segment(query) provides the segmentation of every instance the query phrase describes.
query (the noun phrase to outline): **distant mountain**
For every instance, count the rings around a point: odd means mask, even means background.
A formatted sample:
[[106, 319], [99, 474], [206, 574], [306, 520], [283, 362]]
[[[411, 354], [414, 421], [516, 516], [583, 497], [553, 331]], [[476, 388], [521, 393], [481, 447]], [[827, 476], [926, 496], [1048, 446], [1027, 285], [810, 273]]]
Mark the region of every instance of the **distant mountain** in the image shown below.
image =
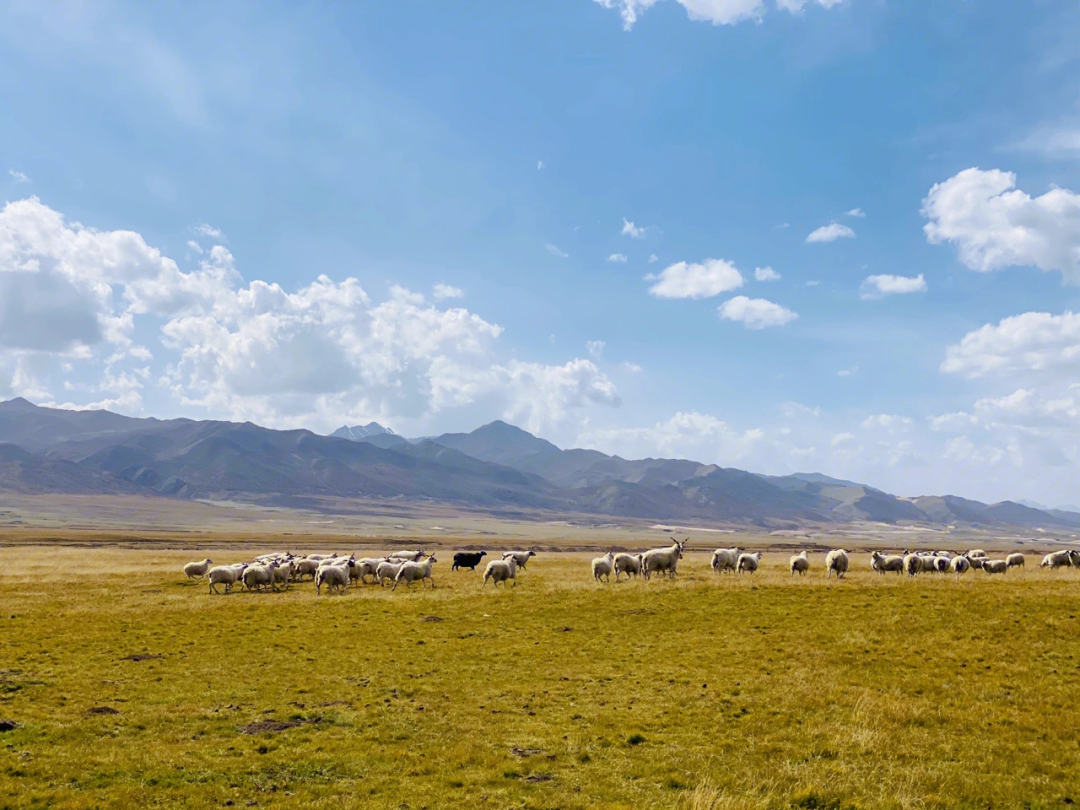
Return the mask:
[[855, 521], [1065, 531], [1080, 529], [1080, 513], [1042, 510], [1008, 501], [990, 505], [948, 495], [899, 498], [868, 486], [815, 473], [768, 476], [682, 459], [625, 459], [586, 449], [564, 449], [499, 420], [471, 432], [408, 440], [377, 424], [341, 428], [329, 437], [302, 430], [278, 431], [256, 425], [213, 421], [137, 419], [102, 411], [72, 411], [37, 407], [22, 398], [0, 403], [0, 492], [79, 494], [135, 494], [188, 499], [232, 499], [320, 508], [326, 498], [365, 498], [443, 502], [485, 511], [517, 514], [581, 513], [662, 521], [682, 521], [777, 528], [849, 523]]

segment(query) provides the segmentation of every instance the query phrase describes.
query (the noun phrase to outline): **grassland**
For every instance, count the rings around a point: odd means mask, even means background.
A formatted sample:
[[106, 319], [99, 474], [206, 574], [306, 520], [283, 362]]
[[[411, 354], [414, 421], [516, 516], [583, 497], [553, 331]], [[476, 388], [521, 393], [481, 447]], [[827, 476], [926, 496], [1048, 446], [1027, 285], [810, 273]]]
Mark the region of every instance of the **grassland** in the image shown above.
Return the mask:
[[[913, 581], [871, 574], [861, 553], [848, 580], [827, 582], [821, 569], [792, 581], [779, 554], [769, 555], [755, 577], [715, 577], [702, 553], [687, 555], [677, 581], [598, 586], [588, 577], [588, 554], [543, 554], [531, 563], [516, 589], [481, 590], [479, 573], [449, 572], [449, 553], [436, 566], [437, 589], [392, 593], [374, 586], [318, 599], [309, 583], [284, 593], [209, 597], [204, 583], [189, 584], [176, 572], [191, 552], [110, 548], [9, 547], [0, 549], [0, 715], [21, 725], [0, 735], [0, 807], [82, 807], [659, 808], [1058, 808], [1080, 800], [1080, 572], [1026, 570], [991, 579], [977, 571], [961, 582], [927, 576]], [[251, 554], [223, 548], [209, 555], [223, 562]]]

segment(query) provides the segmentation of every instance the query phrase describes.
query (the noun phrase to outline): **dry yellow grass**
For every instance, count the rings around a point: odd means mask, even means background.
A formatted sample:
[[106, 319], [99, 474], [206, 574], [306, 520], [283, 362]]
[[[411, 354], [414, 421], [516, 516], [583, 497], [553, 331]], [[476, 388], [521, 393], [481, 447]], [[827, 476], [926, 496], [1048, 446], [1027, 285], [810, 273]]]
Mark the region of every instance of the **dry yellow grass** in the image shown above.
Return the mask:
[[[597, 585], [590, 580], [587, 554], [545, 554], [532, 561], [516, 589], [480, 589], [480, 573], [449, 572], [450, 553], [440, 554], [434, 590], [357, 588], [341, 596], [317, 598], [310, 583], [282, 593], [208, 597], [205, 583], [185, 583], [178, 567], [198, 554], [162, 550], [11, 548], [0, 550], [0, 715], [22, 725], [0, 735], [0, 807], [236, 806], [626, 808], [1051, 808], [1080, 798], [1077, 688], [1080, 683], [1080, 572], [1027, 570], [992, 578], [975, 571], [958, 584], [946, 577], [880, 578], [858, 554], [845, 582], [826, 581], [818, 553], [808, 577], [791, 579], [784, 555], [768, 555], [754, 577], [714, 576], [701, 553], [683, 559], [679, 580]], [[271, 720], [297, 724], [277, 732], [243, 733], [250, 724]], [[253, 552], [221, 549], [208, 554], [222, 563]]]

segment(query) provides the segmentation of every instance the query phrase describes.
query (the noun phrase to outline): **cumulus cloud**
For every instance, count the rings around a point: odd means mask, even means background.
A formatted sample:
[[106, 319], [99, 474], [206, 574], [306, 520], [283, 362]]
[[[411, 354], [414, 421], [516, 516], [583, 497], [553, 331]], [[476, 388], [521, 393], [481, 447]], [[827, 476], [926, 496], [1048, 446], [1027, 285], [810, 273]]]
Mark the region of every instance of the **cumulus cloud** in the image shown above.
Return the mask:
[[9, 175], [11, 176], [15, 183], [29, 183], [33, 181], [24, 173], [20, 171], [12, 169], [9, 169]]
[[[187, 273], [132, 231], [98, 231], [70, 221], [33, 198], [8, 204], [0, 212], [0, 375], [5, 389], [50, 402], [41, 363], [64, 358], [63, 374], [86, 367], [101, 370], [94, 383], [63, 382], [65, 390], [100, 394], [98, 405], [134, 410], [146, 381], [157, 378], [178, 404], [204, 408], [208, 415], [256, 421], [273, 426], [331, 427], [348, 418], [423, 419], [450, 409], [471, 408], [487, 417], [511, 418], [535, 430], [549, 428], [580, 407], [620, 405], [617, 389], [592, 361], [578, 358], [552, 365], [502, 358], [496, 344], [504, 329], [463, 308], [431, 305], [419, 294], [395, 285], [386, 301], [373, 301], [355, 278], [337, 282], [325, 275], [293, 292], [260, 280], [244, 283], [227, 248], [215, 246], [201, 256], [198, 269]], [[141, 322], [140, 335], [159, 329], [161, 352], [134, 343], [132, 337]], [[435, 299], [458, 297], [461, 290], [443, 284], [435, 288]], [[152, 373], [148, 364], [159, 354], [164, 367]]]
[[928, 289], [923, 274], [913, 277], [908, 277], [893, 275], [871, 275], [864, 280], [860, 287], [860, 298], [867, 300], [877, 300], [890, 295], [923, 292]]
[[1026, 377], [1048, 380], [1075, 379], [1080, 371], [1080, 315], [1068, 311], [1059, 316], [1044, 312], [1029, 312], [1003, 319], [997, 324], [987, 324], [965, 335], [959, 343], [948, 347], [941, 368], [942, 372], [960, 375], [970, 379], [993, 375], [1011, 378]]
[[659, 261], [659, 257], [655, 254], [651, 254], [649, 257], [648, 262], [650, 263], [654, 263], [658, 261]]
[[223, 235], [221, 230], [206, 223], [196, 225], [194, 229], [196, 233], [202, 236], [215, 239], [220, 239]]
[[669, 419], [644, 428], [615, 428], [590, 431], [580, 435], [579, 441], [583, 447], [603, 449], [607, 452], [615, 452], [625, 457], [681, 457], [708, 461], [719, 460], [730, 463], [746, 458], [764, 435], [760, 429], [737, 430], [714, 416], [697, 412], [679, 412]]
[[932, 187], [923, 202], [922, 213], [930, 221], [923, 227], [929, 242], [935, 244], [950, 242], [956, 246], [961, 262], [972, 270], [986, 272], [1010, 266], [1034, 266], [1044, 271], [1059, 271], [1068, 283], [1080, 283], [1080, 195], [1066, 189], [1055, 188], [1036, 198], [1016, 188], [1016, 175], [1010, 172], [969, 168]]
[[[759, 20], [766, 14], [766, 6], [764, 0], [676, 0], [683, 7], [691, 20], [708, 22], [714, 25], [731, 25], [747, 20]], [[631, 30], [642, 14], [656, 4], [659, 0], [594, 0], [606, 9], [617, 9], [622, 19], [624, 30]], [[801, 13], [810, 0], [776, 0], [776, 8], [795, 14]], [[826, 9], [839, 5], [844, 0], [812, 0], [814, 4]]]
[[841, 223], [833, 222], [828, 225], [820, 227], [815, 230], [808, 235], [805, 240], [806, 243], [829, 243], [841, 238], [855, 238], [856, 234], [851, 228]]
[[459, 288], [450, 285], [439, 283], [434, 286], [433, 291], [433, 295], [436, 300], [457, 299], [464, 297], [464, 291]]
[[569, 255], [554, 244], [549, 243], [545, 245], [546, 250], [552, 255], [558, 258], [563, 259], [569, 258]]
[[857, 207], [846, 212], [847, 216], [859, 218], [863, 218], [866, 216], [865, 213], [862, 209]]
[[668, 266], [658, 276], [648, 275], [645, 279], [657, 281], [648, 291], [655, 297], [672, 299], [712, 297], [743, 286], [744, 281], [743, 277], [733, 264], [725, 260], [709, 258], [700, 263], [679, 262]]
[[798, 318], [796, 313], [780, 305], [764, 299], [752, 299], [746, 296], [737, 296], [723, 303], [718, 309], [720, 317], [724, 319], [742, 323], [746, 328], [755, 330], [771, 327], [782, 326]]
[[754, 273], [756, 281], [775, 281], [780, 280], [781, 275], [772, 268], [768, 266], [766, 267], [760, 267], [755, 269]]
[[625, 263], [628, 261], [628, 257], [624, 254], [618, 253], [610, 254], [607, 260], [608, 262], [619, 263]]
[[621, 235], [629, 236], [635, 239], [644, 239], [646, 234], [646, 229], [642, 227], [637, 227], [634, 222], [629, 221], [624, 218], [623, 221], [623, 226], [621, 231]]

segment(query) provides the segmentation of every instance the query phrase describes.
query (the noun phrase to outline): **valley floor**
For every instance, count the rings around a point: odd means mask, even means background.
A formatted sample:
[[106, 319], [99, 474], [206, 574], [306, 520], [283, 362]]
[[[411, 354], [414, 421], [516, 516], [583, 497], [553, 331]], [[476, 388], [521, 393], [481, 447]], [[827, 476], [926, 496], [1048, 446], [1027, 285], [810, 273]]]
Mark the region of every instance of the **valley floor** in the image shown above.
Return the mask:
[[1048, 808], [1079, 801], [1080, 571], [1040, 572], [1036, 558], [1005, 576], [887, 578], [871, 573], [862, 553], [845, 581], [826, 581], [818, 554], [808, 577], [791, 579], [783, 555], [768, 555], [758, 575], [713, 576], [702, 553], [687, 555], [677, 580], [596, 585], [588, 574], [588, 554], [546, 554], [533, 559], [516, 589], [481, 589], [480, 573], [449, 571], [449, 555], [437, 565], [435, 590], [358, 588], [339, 596], [317, 596], [309, 583], [282, 593], [207, 596], [205, 582], [186, 582], [177, 572], [189, 551], [24, 547], [0, 549], [0, 716], [20, 725], [0, 734], [0, 807], [264, 807], [475, 808]]

